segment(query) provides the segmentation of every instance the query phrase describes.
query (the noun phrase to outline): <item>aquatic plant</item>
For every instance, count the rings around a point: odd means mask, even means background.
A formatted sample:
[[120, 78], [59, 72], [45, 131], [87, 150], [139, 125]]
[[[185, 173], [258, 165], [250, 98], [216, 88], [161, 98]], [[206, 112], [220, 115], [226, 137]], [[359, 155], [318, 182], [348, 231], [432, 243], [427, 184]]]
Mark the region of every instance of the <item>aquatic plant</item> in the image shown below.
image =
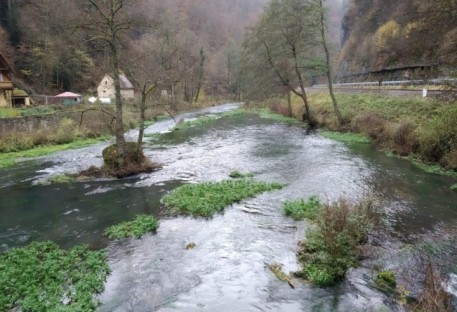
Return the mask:
[[315, 196], [310, 196], [306, 201], [302, 199], [294, 201], [287, 201], [283, 203], [283, 207], [285, 215], [291, 217], [295, 220], [300, 221], [306, 219], [315, 220], [319, 212], [322, 207], [319, 197]]
[[300, 248], [298, 254], [298, 259], [304, 268], [298, 274], [313, 283], [320, 286], [326, 286], [334, 284], [343, 278], [349, 268], [357, 265], [359, 257], [359, 246], [365, 242], [372, 227], [376, 214], [374, 213], [373, 202], [368, 200], [357, 203], [351, 203], [345, 200], [340, 200], [333, 203], [323, 205], [323, 206], [316, 218], [315, 225], [307, 233], [306, 240], [300, 243]]
[[457, 191], [457, 184], [455, 184], [451, 186], [451, 189], [455, 191]]
[[229, 177], [235, 179], [245, 178], [249, 178], [254, 177], [254, 174], [252, 173], [244, 173], [234, 170], [236, 171], [232, 171], [229, 173]]
[[329, 131], [323, 131], [319, 133], [323, 136], [323, 137], [341, 142], [346, 143], [352, 144], [355, 143], [367, 144], [371, 142], [371, 139], [365, 135], [361, 134], [353, 133], [344, 133]]
[[109, 267], [107, 263], [105, 251], [90, 251], [86, 246], [77, 246], [69, 250], [60, 249], [54, 242], [35, 242], [23, 248], [14, 248], [0, 256], [0, 311], [95, 311], [99, 302], [95, 299], [94, 294], [99, 293], [103, 290], [106, 278], [109, 273]]
[[392, 293], [395, 291], [396, 287], [396, 278], [394, 272], [393, 272], [389, 270], [385, 270], [381, 271], [376, 274], [375, 283], [378, 288], [383, 291], [387, 293]]
[[240, 180], [227, 180], [219, 182], [209, 182], [197, 184], [188, 184], [181, 186], [174, 190], [163, 198], [164, 203], [172, 213], [204, 217], [211, 217], [214, 213], [222, 211], [226, 206], [261, 193], [282, 188], [282, 185], [278, 183], [272, 183], [260, 182], [249, 179], [242, 179]]
[[149, 232], [154, 232], [158, 229], [159, 225], [158, 221], [155, 217], [147, 215], [138, 215], [134, 220], [125, 222], [115, 225], [108, 227], [105, 231], [105, 235], [112, 239], [120, 239], [124, 238], [133, 237], [139, 238]]
[[48, 178], [38, 183], [40, 185], [63, 184], [67, 184], [72, 183], [76, 181], [76, 177], [75, 175], [67, 174], [61, 174], [59, 175], [55, 175]]
[[297, 119], [293, 118], [294, 117], [289, 117], [279, 114], [277, 114], [268, 109], [256, 109], [255, 111], [259, 116], [260, 118], [267, 119], [279, 122], [285, 123], [294, 124], [298, 122]]
[[193, 120], [187, 121], [180, 123], [179, 123], [174, 127], [172, 131], [176, 131], [183, 130], [196, 126], [198, 126], [215, 121], [218, 118], [215, 116], [203, 116]]

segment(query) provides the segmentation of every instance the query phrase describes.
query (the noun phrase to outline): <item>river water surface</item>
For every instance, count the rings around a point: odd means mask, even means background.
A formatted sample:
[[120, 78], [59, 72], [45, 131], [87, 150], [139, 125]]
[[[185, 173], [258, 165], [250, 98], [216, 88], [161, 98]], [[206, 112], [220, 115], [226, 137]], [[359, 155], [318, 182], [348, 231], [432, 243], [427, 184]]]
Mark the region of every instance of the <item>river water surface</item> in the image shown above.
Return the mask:
[[[175, 123], [171, 120], [162, 120], [147, 129], [147, 134], [164, 133], [160, 138], [153, 137], [146, 144], [145, 152], [151, 159], [164, 165], [163, 169], [154, 173], [120, 181], [103, 180], [62, 185], [41, 185], [40, 181], [58, 173], [73, 172], [101, 163], [100, 152], [109, 143], [103, 143], [83, 149], [62, 152], [39, 159], [21, 162], [16, 168], [0, 170], [0, 252], [38, 240], [52, 240], [67, 248], [83, 242], [94, 248], [107, 247], [112, 272], [101, 295], [100, 311], [357, 311], [400, 310], [372, 286], [371, 261], [349, 273], [348, 278], [337, 287], [321, 289], [296, 279], [294, 289], [274, 276], [265, 266], [273, 262], [282, 264], [285, 272], [298, 270], [295, 255], [297, 241], [303, 239], [307, 224], [283, 217], [281, 205], [283, 201], [317, 195], [327, 202], [342, 197], [356, 200], [373, 193], [381, 199], [390, 241], [382, 248], [377, 261], [386, 267], [398, 268], [416, 245], [426, 242], [428, 237], [434, 237], [433, 243], [448, 240], [457, 220], [457, 193], [450, 191], [451, 179], [423, 172], [406, 161], [388, 157], [368, 145], [350, 147], [322, 137], [317, 133], [309, 133], [299, 125], [289, 125], [260, 118], [253, 113], [229, 118], [225, 117], [204, 125], [174, 132], [167, 132]], [[162, 196], [182, 184], [226, 179], [232, 170], [254, 173], [257, 180], [282, 182], [285, 186], [282, 190], [267, 193], [232, 206], [210, 220], [166, 216], [161, 203]], [[143, 213], [154, 214], [162, 220], [157, 234], [135, 239], [110, 242], [102, 235], [105, 228]], [[237, 104], [229, 104], [178, 116], [187, 120], [203, 115], [217, 115], [236, 108]], [[187, 251], [185, 245], [192, 242], [197, 246]], [[450, 248], [443, 253], [447, 256], [456, 250]], [[404, 246], [414, 246], [403, 253]], [[128, 134], [132, 138], [137, 134], [133, 131]]]

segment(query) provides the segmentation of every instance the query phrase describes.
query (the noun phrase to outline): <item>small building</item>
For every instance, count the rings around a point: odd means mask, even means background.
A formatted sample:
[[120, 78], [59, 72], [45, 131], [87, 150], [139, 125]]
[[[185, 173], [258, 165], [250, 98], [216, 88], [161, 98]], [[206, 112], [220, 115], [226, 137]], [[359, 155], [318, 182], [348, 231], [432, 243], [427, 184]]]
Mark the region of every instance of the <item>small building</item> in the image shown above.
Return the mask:
[[13, 107], [26, 107], [31, 105], [32, 103], [32, 101], [30, 97], [27, 93], [26, 91], [20, 89], [14, 88], [13, 93], [13, 104], [12, 102]]
[[82, 99], [82, 97], [81, 95], [70, 92], [65, 92], [55, 96], [55, 98], [59, 99], [59, 102], [66, 105], [71, 105], [80, 103]]
[[[115, 97], [114, 78], [110, 75], [105, 75], [98, 87], [97, 92], [98, 98], [107, 98], [114, 99]], [[134, 89], [132, 84], [124, 74], [119, 75], [121, 91], [121, 95], [124, 99], [129, 100], [133, 100], [135, 96]]]
[[12, 107], [13, 91], [14, 87], [12, 82], [13, 70], [12, 66], [7, 62], [4, 56], [0, 52], [0, 107]]

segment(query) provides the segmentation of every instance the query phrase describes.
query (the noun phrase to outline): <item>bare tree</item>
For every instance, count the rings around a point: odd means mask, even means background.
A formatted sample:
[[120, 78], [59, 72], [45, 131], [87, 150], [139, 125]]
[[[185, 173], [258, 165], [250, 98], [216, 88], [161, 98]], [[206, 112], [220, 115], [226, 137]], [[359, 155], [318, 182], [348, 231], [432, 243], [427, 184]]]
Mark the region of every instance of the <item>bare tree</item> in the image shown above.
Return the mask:
[[[135, 86], [140, 92], [140, 121], [139, 134], [137, 142], [137, 152], [139, 153], [141, 149], [144, 131], [145, 117], [146, 109], [159, 106], [168, 112], [167, 105], [168, 99], [163, 97], [160, 93], [161, 89], [168, 89], [169, 86], [180, 81], [183, 75], [182, 56], [184, 52], [182, 44], [178, 41], [175, 29], [167, 27], [166, 25], [161, 25], [156, 31], [151, 34], [146, 35], [132, 45], [130, 52], [132, 56], [133, 63], [130, 67], [130, 75]], [[153, 96], [158, 94], [158, 98], [154, 101]]]
[[336, 98], [333, 91], [332, 74], [331, 59], [327, 41], [326, 37], [327, 27], [326, 28], [327, 23], [326, 16], [325, 17], [326, 10], [323, 3], [323, 0], [315, 0], [318, 7], [319, 14], [318, 27], [320, 31], [321, 39], [321, 44], [324, 51], [325, 55], [326, 70], [325, 70], [328, 82], [328, 86], [334, 109], [336, 115], [339, 123], [341, 126], [343, 123], [343, 119], [340, 112]]
[[123, 38], [127, 31], [132, 30], [134, 25], [135, 19], [130, 13], [128, 6], [134, 2], [134, 0], [87, 0], [89, 5], [89, 14], [86, 22], [77, 26], [87, 32], [90, 41], [97, 42], [101, 44], [106, 50], [110, 56], [112, 75], [114, 81], [115, 93], [116, 118], [115, 131], [116, 144], [119, 156], [118, 163], [122, 166], [125, 161], [125, 143], [123, 119], [123, 100], [121, 95], [120, 78], [120, 61], [119, 57], [120, 53], [120, 48]]
[[324, 66], [323, 61], [316, 51], [320, 45], [316, 31], [316, 9], [310, 1], [302, 0], [272, 0], [266, 8], [264, 14], [256, 26], [252, 29], [245, 42], [249, 52], [262, 60], [263, 66], [268, 66], [274, 73], [280, 83], [302, 99], [305, 110], [303, 117], [312, 127], [315, 123], [310, 110], [306, 90], [307, 81], [316, 71], [321, 71]]

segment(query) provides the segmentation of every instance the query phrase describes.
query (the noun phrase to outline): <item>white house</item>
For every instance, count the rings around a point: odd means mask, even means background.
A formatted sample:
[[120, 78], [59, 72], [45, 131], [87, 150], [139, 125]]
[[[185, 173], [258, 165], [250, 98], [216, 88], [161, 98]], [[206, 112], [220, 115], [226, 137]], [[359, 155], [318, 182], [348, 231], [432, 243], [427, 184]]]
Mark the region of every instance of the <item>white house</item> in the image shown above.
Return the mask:
[[[97, 89], [98, 98], [107, 98], [114, 99], [115, 97], [114, 78], [110, 75], [105, 75]], [[134, 99], [135, 94], [134, 93], [134, 88], [131, 82], [127, 78], [124, 74], [119, 74], [121, 90], [121, 95], [124, 99], [129, 100]]]

